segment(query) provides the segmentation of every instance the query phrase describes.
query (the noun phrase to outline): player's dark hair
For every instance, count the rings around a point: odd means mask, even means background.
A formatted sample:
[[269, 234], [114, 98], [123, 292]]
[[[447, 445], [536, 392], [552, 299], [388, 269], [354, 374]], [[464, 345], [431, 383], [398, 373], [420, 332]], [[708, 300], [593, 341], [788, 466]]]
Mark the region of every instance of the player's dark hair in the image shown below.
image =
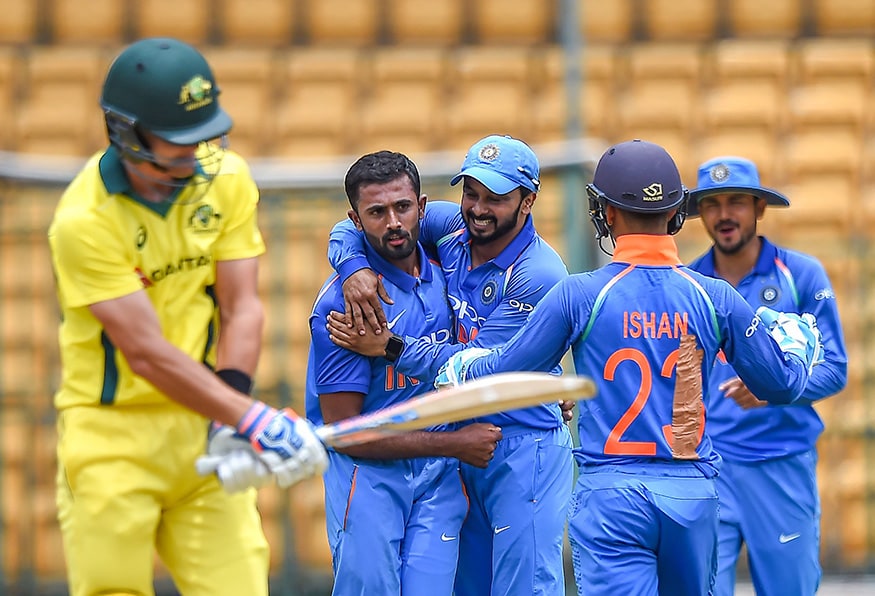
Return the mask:
[[359, 198], [359, 192], [362, 186], [373, 184], [384, 184], [395, 180], [402, 176], [406, 176], [410, 181], [417, 198], [421, 195], [421, 181], [417, 167], [405, 154], [383, 150], [364, 155], [352, 164], [346, 174], [344, 182], [345, 191], [352, 208], [356, 211]]

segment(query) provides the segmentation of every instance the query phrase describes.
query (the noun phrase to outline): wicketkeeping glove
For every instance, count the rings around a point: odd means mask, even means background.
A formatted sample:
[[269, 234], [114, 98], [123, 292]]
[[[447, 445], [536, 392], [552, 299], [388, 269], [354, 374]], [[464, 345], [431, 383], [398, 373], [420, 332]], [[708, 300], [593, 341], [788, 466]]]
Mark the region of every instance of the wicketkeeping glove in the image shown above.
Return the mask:
[[458, 386], [469, 380], [466, 376], [469, 368], [473, 362], [490, 354], [491, 350], [483, 348], [467, 348], [452, 355], [440, 368], [434, 382], [435, 389], [441, 389]]
[[231, 493], [237, 492], [250, 487], [259, 488], [271, 482], [273, 477], [270, 471], [257, 455], [250, 442], [232, 427], [214, 422], [210, 425], [207, 442], [207, 452], [196, 461], [196, 469], [202, 476], [215, 473], [225, 490]]
[[288, 409], [279, 411], [257, 400], [250, 408], [237, 425], [238, 432], [249, 440], [258, 457], [276, 477], [278, 486], [285, 488], [301, 480], [324, 472], [328, 465], [328, 458], [326, 450], [309, 422]]
[[756, 312], [757, 316], [762, 320], [770, 334], [783, 352], [796, 354], [807, 366], [810, 373], [814, 365], [821, 363], [824, 359], [824, 351], [819, 330], [814, 315], [808, 313], [800, 314], [779, 312], [767, 307], [759, 307]]

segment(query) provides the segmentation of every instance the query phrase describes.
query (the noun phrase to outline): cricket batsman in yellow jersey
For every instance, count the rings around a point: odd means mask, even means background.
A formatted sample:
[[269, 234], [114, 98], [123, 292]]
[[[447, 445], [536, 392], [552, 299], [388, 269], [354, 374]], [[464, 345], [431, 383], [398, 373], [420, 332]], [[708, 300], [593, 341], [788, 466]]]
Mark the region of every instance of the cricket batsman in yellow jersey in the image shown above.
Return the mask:
[[[218, 103], [219, 89], [208, 63], [195, 48], [171, 38], [141, 39], [123, 50], [110, 66], [100, 98], [111, 146], [91, 158], [65, 191], [48, 230], [62, 315], [59, 333], [63, 373], [55, 401], [58, 412], [58, 515], [63, 537], [71, 596], [153, 594], [153, 558], [156, 551], [171, 573], [178, 590], [185, 596], [267, 596], [269, 550], [256, 508], [256, 491], [239, 489], [274, 479], [282, 487], [326, 469], [326, 452], [307, 422], [289, 410], [279, 411], [248, 396], [261, 347], [263, 312], [257, 293], [257, 258], [265, 249], [256, 221], [258, 192], [245, 161], [223, 147], [232, 121]], [[206, 452], [216, 454], [245, 452], [251, 465], [201, 476], [194, 463]]]

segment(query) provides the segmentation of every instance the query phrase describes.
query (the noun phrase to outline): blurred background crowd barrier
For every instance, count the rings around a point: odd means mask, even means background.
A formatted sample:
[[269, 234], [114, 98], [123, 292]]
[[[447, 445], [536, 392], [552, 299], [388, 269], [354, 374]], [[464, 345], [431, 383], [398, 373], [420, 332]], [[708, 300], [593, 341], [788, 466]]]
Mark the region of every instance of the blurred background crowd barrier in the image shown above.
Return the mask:
[[[258, 396], [272, 403], [301, 407], [308, 340], [307, 318], [316, 292], [329, 272], [325, 256], [329, 228], [348, 210], [341, 183], [346, 167], [361, 153], [385, 148], [404, 152], [418, 163], [430, 198], [457, 200], [460, 191], [447, 185], [471, 143], [489, 133], [507, 133], [532, 143], [543, 163], [542, 190], [535, 209], [536, 226], [578, 272], [598, 265], [583, 190], [598, 154], [612, 143], [637, 137], [663, 144], [676, 158], [686, 185], [693, 188], [697, 163], [720, 154], [739, 154], [757, 161], [765, 185], [783, 190], [792, 200], [791, 209], [769, 211], [760, 230], [777, 242], [816, 255], [827, 268], [837, 293], [850, 360], [848, 389], [817, 406], [827, 426], [820, 443], [819, 478], [823, 508], [822, 561], [827, 575], [875, 573], [875, 314], [873, 225], [875, 221], [875, 94], [875, 0], [769, 0], [672, 0], [0, 0], [0, 515], [0, 592], [7, 594], [64, 594], [64, 567], [54, 505], [55, 435], [51, 398], [58, 381], [57, 310], [45, 231], [62, 188], [86, 157], [106, 144], [97, 98], [108, 63], [124, 44], [141, 37], [167, 34], [198, 45], [214, 66], [224, 107], [235, 119], [230, 145], [250, 161], [262, 192], [261, 223], [268, 246], [260, 281], [267, 312], [264, 355], [256, 379]], [[320, 479], [286, 490], [262, 489], [260, 503], [272, 551], [272, 582], [279, 594], [322, 594], [330, 583], [330, 557], [325, 536]], [[690, 220], [677, 238], [686, 261], [710, 245], [698, 221]]]

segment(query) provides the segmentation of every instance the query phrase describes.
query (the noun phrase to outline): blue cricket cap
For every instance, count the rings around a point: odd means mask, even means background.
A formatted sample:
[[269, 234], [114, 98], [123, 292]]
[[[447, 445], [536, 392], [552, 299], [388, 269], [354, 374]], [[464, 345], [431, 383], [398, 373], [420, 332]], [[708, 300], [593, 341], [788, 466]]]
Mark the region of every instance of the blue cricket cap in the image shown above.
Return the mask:
[[750, 159], [734, 156], [723, 156], [714, 158], [705, 162], [699, 166], [697, 177], [697, 187], [690, 191], [690, 199], [688, 209], [688, 216], [699, 216], [698, 203], [704, 197], [717, 194], [730, 193], [741, 193], [763, 198], [767, 204], [785, 207], [790, 205], [789, 199], [777, 191], [761, 186], [757, 167]]
[[525, 143], [509, 136], [499, 135], [490, 135], [475, 143], [468, 151], [459, 173], [451, 179], [450, 185], [455, 185], [466, 176], [476, 179], [497, 195], [504, 195], [521, 186], [535, 192], [539, 190], [539, 162], [531, 148]]

